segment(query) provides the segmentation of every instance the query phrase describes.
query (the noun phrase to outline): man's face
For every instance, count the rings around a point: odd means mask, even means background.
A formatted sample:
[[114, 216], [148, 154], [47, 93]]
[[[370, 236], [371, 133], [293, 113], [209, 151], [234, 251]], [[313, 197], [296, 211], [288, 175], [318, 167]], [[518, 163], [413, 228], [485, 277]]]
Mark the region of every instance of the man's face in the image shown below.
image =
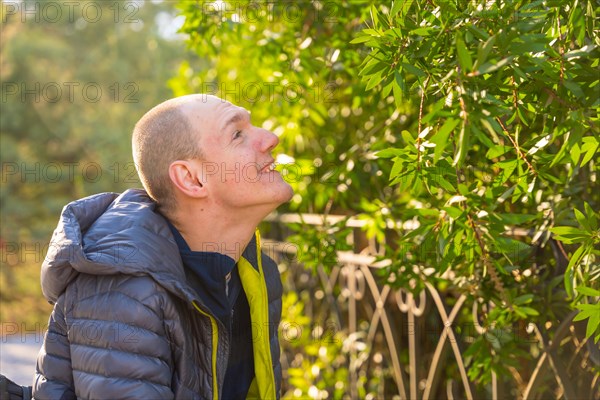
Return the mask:
[[244, 211], [257, 212], [266, 214], [291, 198], [293, 194], [291, 187], [284, 181], [279, 172], [272, 169], [274, 161], [272, 151], [279, 141], [278, 137], [270, 131], [252, 125], [249, 111], [213, 96], [199, 95], [196, 100], [185, 106], [184, 111], [190, 120], [192, 127], [197, 129], [203, 160], [199, 164], [209, 196], [209, 200], [226, 210], [234, 211], [233, 215]]

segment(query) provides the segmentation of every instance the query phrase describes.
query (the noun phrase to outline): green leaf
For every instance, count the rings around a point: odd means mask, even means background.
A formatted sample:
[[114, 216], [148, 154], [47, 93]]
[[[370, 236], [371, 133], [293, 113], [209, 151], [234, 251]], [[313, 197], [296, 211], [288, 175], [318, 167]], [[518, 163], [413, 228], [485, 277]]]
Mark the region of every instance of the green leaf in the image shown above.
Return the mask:
[[498, 157], [506, 153], [512, 149], [512, 147], [511, 146], [503, 145], [493, 145], [495, 146], [489, 149], [488, 150], [486, 154], [486, 158], [491, 159], [497, 158]]
[[596, 297], [600, 296], [600, 290], [599, 290], [584, 286], [578, 286], [576, 289], [578, 293], [588, 296]]
[[[393, 95], [396, 108], [400, 108], [404, 105], [403, 100], [403, 92], [400, 85], [399, 86], [398, 81], [396, 77], [393, 81]], [[398, 75], [398, 72], [395, 72], [395, 75]]]
[[568, 299], [572, 299], [574, 297], [573, 284], [574, 275], [572, 269], [567, 268], [567, 269], [564, 274], [563, 279], [565, 290]]
[[471, 71], [473, 66], [472, 59], [463, 39], [460, 35], [457, 34], [456, 41], [458, 60], [462, 70], [466, 73]]
[[399, 12], [403, 10], [403, 6], [407, 4], [409, 4], [404, 0], [398, 0], [394, 1], [391, 9], [390, 14], [391, 17], [395, 17]]
[[[501, 131], [500, 127], [497, 123], [497, 122], [492, 119], [486, 118], [482, 118], [481, 117], [480, 122], [484, 128], [488, 131], [490, 135], [494, 140], [494, 142], [498, 142], [500, 141], [498, 137], [497, 132]], [[487, 147], [493, 147], [493, 145], [489, 146]]]
[[555, 165], [561, 161], [566, 152], [570, 150], [575, 144], [579, 142], [583, 133], [580, 131], [572, 131], [567, 133], [568, 137], [564, 142], [559, 151], [556, 155], [551, 163], [550, 162], [549, 168], [551, 168]]
[[404, 162], [400, 162], [398, 159], [394, 164], [390, 173], [390, 186], [400, 183], [401, 189], [407, 186], [411, 185], [414, 179], [416, 171], [414, 167], [410, 166]]
[[415, 142], [415, 140], [408, 130], [403, 130], [401, 133], [401, 135], [406, 144], [414, 144]]
[[584, 214], [580, 211], [578, 209], [574, 208], [574, 213], [577, 220], [582, 227], [588, 232], [592, 232], [592, 229]]
[[581, 150], [579, 144], [575, 144], [571, 149], [570, 153], [571, 157], [571, 161], [572, 161], [574, 165], [579, 165], [579, 162], [581, 154]]
[[477, 70], [477, 75], [488, 74], [493, 72], [509, 64], [514, 58], [514, 56], [509, 56], [493, 64], [487, 63], [484, 64], [480, 66]]
[[365, 33], [374, 37], [381, 37], [382, 35], [382, 34], [379, 30], [375, 29], [368, 28], [362, 30], [362, 33]]
[[586, 331], [586, 338], [591, 337], [598, 329], [600, 325], [600, 303], [593, 304], [579, 304], [575, 307], [581, 310], [573, 319], [573, 321], [579, 321], [583, 320], [588, 319]]
[[420, 174], [415, 174], [414, 178], [414, 182], [413, 184], [411, 193], [416, 197], [422, 192], [423, 188], [423, 179], [422, 179]]
[[385, 85], [381, 93], [382, 97], [386, 98], [387, 97], [389, 96], [391, 91], [393, 87], [393, 83], [394, 83], [393, 79], [386, 84]]
[[467, 24], [467, 28], [472, 35], [482, 40], [486, 40], [490, 37], [488, 33], [485, 30], [480, 28], [473, 24]]
[[370, 60], [360, 72], [359, 75], [364, 76], [370, 76], [385, 69], [388, 65], [387, 63], [382, 61], [374, 58]]
[[521, 241], [510, 238], [504, 237], [498, 237], [493, 243], [493, 247], [503, 254], [508, 258], [511, 264], [516, 265], [521, 264], [528, 256], [532, 248], [527, 244]]
[[582, 153], [586, 153], [581, 161], [581, 166], [583, 166], [592, 159], [598, 150], [600, 144], [595, 137], [587, 137], [583, 138], [584, 142], [581, 148]]
[[380, 83], [383, 79], [382, 72], [384, 71], [382, 71], [372, 75], [365, 89], [367, 91], [371, 90], [372, 89]]
[[455, 219], [459, 219], [463, 213], [464, 212], [463, 210], [456, 207], [449, 206], [441, 208], [445, 211], [446, 211], [449, 216]]
[[600, 324], [600, 304], [597, 304], [598, 307], [596, 307], [595, 313], [591, 315], [590, 316], [588, 320], [586, 332], [586, 338], [587, 338], [591, 337], [598, 328]]
[[573, 269], [576, 265], [581, 259], [585, 253], [586, 253], [587, 249], [585, 245], [582, 245], [575, 251], [571, 257], [571, 258], [567, 267], [568, 270]]
[[[463, 357], [467, 358], [469, 357], [473, 357], [475, 356], [484, 350], [483, 347], [484, 344], [482, 340], [475, 340], [466, 350], [463, 354]], [[485, 336], [480, 336], [478, 337], [482, 338]]]
[[432, 180], [434, 184], [450, 193], [454, 193], [456, 192], [456, 188], [441, 175], [438, 174], [433, 176]]
[[586, 232], [577, 228], [569, 226], [558, 226], [560, 227], [556, 227], [550, 228], [550, 231], [555, 234], [561, 236], [568, 236], [566, 235], [575, 236], [581, 236], [586, 237], [588, 236]]
[[441, 127], [431, 139], [431, 142], [436, 144], [434, 152], [434, 163], [437, 163], [443, 151], [446, 147], [448, 138], [451, 132], [453, 131], [460, 121], [461, 120], [456, 119], [448, 118]]
[[521, 311], [527, 315], [536, 316], [540, 315], [538, 314], [540, 313], [536, 310], [530, 307], [518, 307]]
[[435, 28], [429, 27], [421, 27], [416, 29], [415, 29], [410, 32], [411, 35], [424, 36], [429, 36], [434, 29]]
[[575, 307], [580, 310], [580, 312], [574, 319], [575, 321], [582, 320], [596, 313], [598, 308], [600, 307], [600, 303], [596, 303], [592, 304], [577, 304]]
[[534, 296], [533, 294], [526, 294], [518, 297], [513, 300], [513, 304], [516, 305], [528, 304], [529, 303], [533, 300]]
[[526, 222], [532, 221], [537, 218], [537, 215], [531, 214], [524, 214], [504, 213], [495, 214], [502, 220], [502, 224], [509, 225], [520, 225]]
[[579, 99], [581, 99], [585, 97], [585, 95], [581, 87], [578, 83], [568, 80], [564, 80], [563, 84], [571, 93], [573, 95]]
[[598, 223], [597, 219], [596, 214], [591, 207], [586, 201], [584, 204], [584, 208], [591, 227], [593, 231], [597, 230], [598, 228]]
[[404, 78], [402, 74], [398, 71], [394, 71], [394, 82], [393, 91], [396, 107], [401, 109], [404, 104], [403, 101], [403, 97], [406, 92], [406, 88]]
[[500, 183], [504, 183], [505, 182], [510, 178], [517, 167], [518, 163], [517, 159], [512, 160], [508, 160], [497, 162], [495, 165], [503, 170], [499, 177], [500, 179]]
[[359, 36], [354, 39], [350, 41], [350, 44], [357, 44], [366, 42], [373, 39], [373, 37], [371, 36]]
[[483, 43], [478, 47], [478, 52], [477, 56], [476, 65], [483, 65], [486, 61], [489, 54], [493, 48], [494, 45], [496, 40], [496, 36], [494, 35], [490, 37]]
[[389, 148], [377, 152], [377, 153], [374, 154], [379, 158], [390, 158], [405, 154], [405, 151], [402, 149], [393, 148]]
[[372, 6], [371, 4], [370, 12], [373, 23], [373, 24], [375, 27], [379, 25], [379, 14], [374, 4]]
[[415, 76], [422, 77], [426, 76], [428, 75], [424, 71], [417, 67], [407, 63], [402, 62], [401, 65], [406, 71], [415, 75]]
[[399, 176], [405, 170], [405, 166], [407, 164], [402, 160], [397, 158], [394, 163], [390, 172], [389, 181], [395, 183], [395, 181]]
[[439, 210], [435, 209], [421, 208], [417, 209], [415, 209], [415, 212], [420, 215], [425, 216], [431, 216], [438, 217], [439, 215]]

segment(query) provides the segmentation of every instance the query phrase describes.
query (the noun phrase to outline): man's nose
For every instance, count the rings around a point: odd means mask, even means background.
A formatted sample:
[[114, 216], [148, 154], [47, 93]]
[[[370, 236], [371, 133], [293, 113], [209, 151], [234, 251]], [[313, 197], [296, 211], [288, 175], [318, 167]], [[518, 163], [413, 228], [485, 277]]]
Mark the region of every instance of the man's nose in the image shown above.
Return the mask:
[[271, 132], [265, 129], [264, 128], [261, 132], [260, 151], [263, 152], [269, 152], [275, 148], [279, 142], [279, 140], [278, 136]]

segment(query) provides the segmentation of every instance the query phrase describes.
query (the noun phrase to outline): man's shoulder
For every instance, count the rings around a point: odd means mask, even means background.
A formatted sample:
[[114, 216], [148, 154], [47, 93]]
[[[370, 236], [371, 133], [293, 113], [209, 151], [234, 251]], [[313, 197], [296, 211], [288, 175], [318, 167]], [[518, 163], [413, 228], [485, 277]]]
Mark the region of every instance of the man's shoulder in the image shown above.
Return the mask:
[[79, 274], [79, 276], [71, 283], [67, 289], [69, 296], [75, 301], [87, 298], [102, 297], [106, 298], [113, 297], [125, 297], [143, 303], [154, 302], [157, 297], [168, 298], [168, 291], [161, 284], [148, 275], [133, 275], [121, 274], [103, 275]]
[[146, 329], [157, 333], [164, 331], [163, 325], [165, 321], [179, 320], [181, 308], [180, 301], [172, 295], [156, 281], [148, 276], [122, 275], [97, 275], [81, 274], [68, 286], [60, 305], [66, 318], [73, 323], [89, 320], [104, 324], [121, 323]]

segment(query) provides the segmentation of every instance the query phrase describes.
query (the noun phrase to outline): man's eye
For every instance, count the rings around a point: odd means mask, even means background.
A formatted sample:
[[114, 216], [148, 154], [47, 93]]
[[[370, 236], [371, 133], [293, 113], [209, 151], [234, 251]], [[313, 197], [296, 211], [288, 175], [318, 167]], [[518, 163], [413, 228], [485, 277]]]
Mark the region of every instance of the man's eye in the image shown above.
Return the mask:
[[243, 131], [238, 130], [234, 132], [233, 137], [234, 140], [239, 138], [240, 136], [241, 138], [242, 132]]

